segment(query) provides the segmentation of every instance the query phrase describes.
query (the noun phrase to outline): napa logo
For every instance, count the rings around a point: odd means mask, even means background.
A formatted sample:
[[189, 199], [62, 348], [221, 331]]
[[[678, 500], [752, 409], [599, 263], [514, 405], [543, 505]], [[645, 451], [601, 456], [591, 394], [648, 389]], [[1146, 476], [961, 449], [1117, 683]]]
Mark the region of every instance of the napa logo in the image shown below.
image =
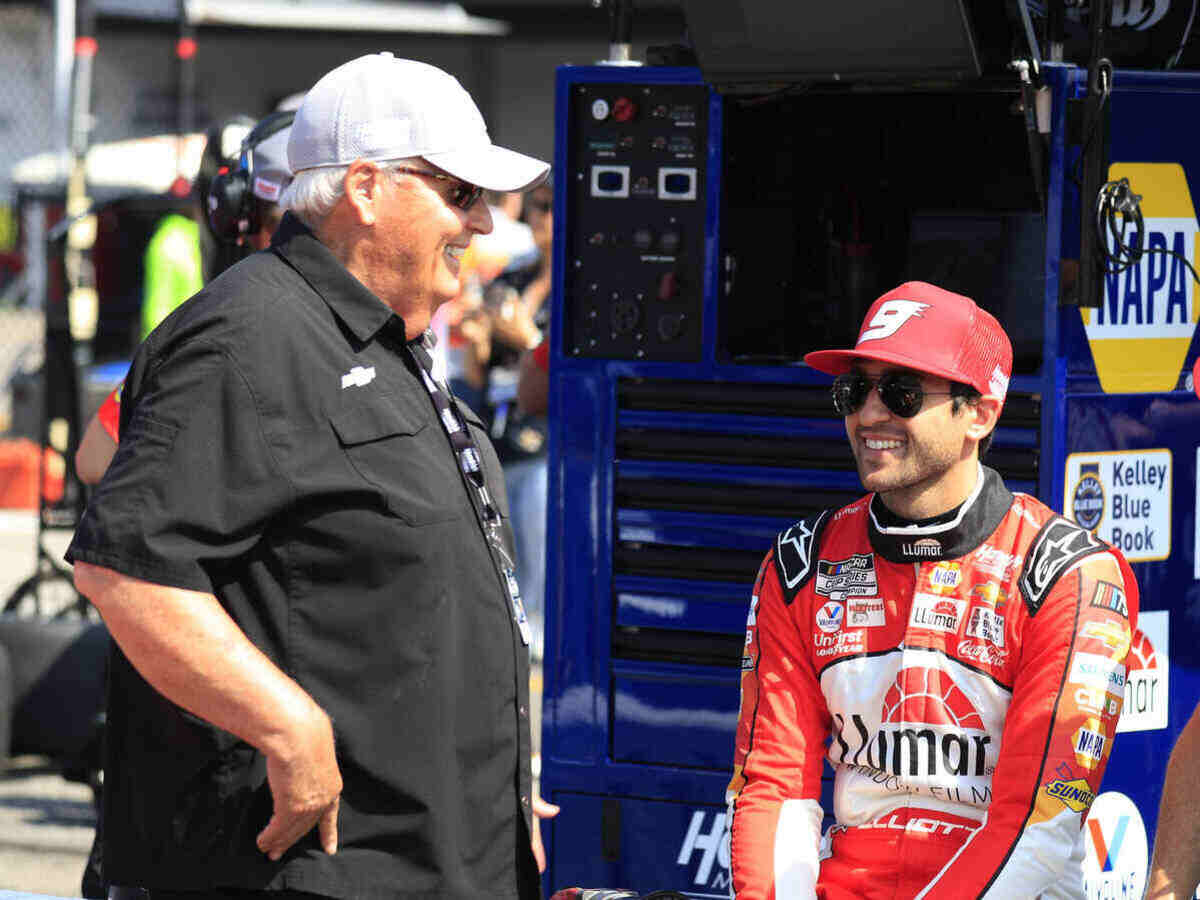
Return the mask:
[[[1110, 180], [1128, 178], [1133, 192], [1140, 195], [1145, 230], [1142, 245], [1146, 251], [1138, 264], [1116, 274], [1105, 274], [1102, 307], [1080, 310], [1101, 386], [1106, 393], [1162, 392], [1176, 390], [1200, 310], [1200, 289], [1181, 258], [1196, 267], [1199, 229], [1183, 167], [1175, 163], [1114, 163], [1109, 170]], [[1131, 245], [1136, 238], [1131, 229], [1124, 238]]]

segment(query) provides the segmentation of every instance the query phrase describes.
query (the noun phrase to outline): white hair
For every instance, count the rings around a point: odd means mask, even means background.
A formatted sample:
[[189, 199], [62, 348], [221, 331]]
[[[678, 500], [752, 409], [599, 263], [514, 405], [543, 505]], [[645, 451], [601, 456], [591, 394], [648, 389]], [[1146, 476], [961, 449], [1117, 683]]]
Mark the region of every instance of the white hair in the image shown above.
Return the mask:
[[278, 201], [279, 207], [289, 210], [311, 229], [316, 229], [332, 211], [344, 193], [344, 182], [349, 166], [336, 166], [308, 169], [296, 173]]
[[[278, 200], [278, 204], [281, 208], [289, 210], [311, 229], [317, 230], [345, 193], [344, 184], [349, 165], [307, 169], [297, 172]], [[386, 171], [420, 162], [419, 158], [406, 158], [377, 162], [380, 168]]]

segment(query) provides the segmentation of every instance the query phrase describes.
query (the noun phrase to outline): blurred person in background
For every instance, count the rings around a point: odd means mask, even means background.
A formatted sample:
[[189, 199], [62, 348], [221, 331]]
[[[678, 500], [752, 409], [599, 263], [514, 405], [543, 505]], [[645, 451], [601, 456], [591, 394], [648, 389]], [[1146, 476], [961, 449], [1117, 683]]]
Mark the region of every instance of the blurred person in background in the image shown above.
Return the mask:
[[[250, 250], [265, 250], [283, 215], [277, 201], [292, 179], [285, 152], [291, 128], [283, 128], [254, 147], [250, 174], [252, 227], [247, 236], [236, 241], [217, 240], [207, 257], [210, 280]], [[76, 470], [82, 483], [93, 485], [99, 482], [116, 451], [119, 429], [121, 385], [108, 395], [98, 411], [88, 422], [75, 457]], [[248, 118], [240, 116], [210, 130], [193, 192], [204, 197], [204, 207], [208, 206], [209, 189], [219, 170], [236, 164], [238, 149], [254, 124]], [[166, 285], [177, 281], [180, 290], [188, 279], [181, 274], [158, 273], [163, 281], [151, 287], [148, 267], [146, 294], [174, 294], [175, 288]], [[185, 255], [189, 252], [184, 241], [171, 237], [170, 252]], [[165, 242], [158, 252], [164, 252], [168, 243], [160, 225], [156, 240], [161, 234]], [[213, 235], [212, 228], [195, 229], [196, 234]], [[143, 307], [143, 329], [149, 322], [144, 318], [148, 307]], [[228, 146], [234, 136], [236, 140], [231, 154]], [[199, 284], [184, 299], [199, 291]], [[157, 319], [149, 330], [158, 324]]]
[[552, 279], [552, 187], [547, 181], [525, 195], [519, 220], [531, 231], [535, 254], [520, 256], [485, 290], [485, 306], [490, 314], [491, 349], [487, 374], [490, 433], [504, 468], [517, 544], [519, 572], [534, 637], [532, 652], [535, 660], [541, 660], [543, 649], [547, 476], [547, 430], [544, 415], [524, 409], [517, 396], [521, 357], [540, 343], [548, 325]]

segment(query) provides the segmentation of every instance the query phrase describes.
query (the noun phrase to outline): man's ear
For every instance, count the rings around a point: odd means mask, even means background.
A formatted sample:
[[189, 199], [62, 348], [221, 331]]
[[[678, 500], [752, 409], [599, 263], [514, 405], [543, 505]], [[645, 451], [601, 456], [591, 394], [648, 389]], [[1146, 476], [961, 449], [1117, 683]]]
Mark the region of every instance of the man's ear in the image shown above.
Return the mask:
[[968, 404], [968, 413], [972, 418], [968, 425], [967, 436], [977, 441], [981, 440], [994, 430], [999, 417], [1002, 405], [1001, 399], [994, 395], [982, 395], [974, 403]]
[[360, 159], [354, 161], [347, 170], [343, 184], [345, 196], [359, 224], [365, 226], [372, 226], [376, 221], [383, 188], [383, 179], [388, 176], [375, 164]]

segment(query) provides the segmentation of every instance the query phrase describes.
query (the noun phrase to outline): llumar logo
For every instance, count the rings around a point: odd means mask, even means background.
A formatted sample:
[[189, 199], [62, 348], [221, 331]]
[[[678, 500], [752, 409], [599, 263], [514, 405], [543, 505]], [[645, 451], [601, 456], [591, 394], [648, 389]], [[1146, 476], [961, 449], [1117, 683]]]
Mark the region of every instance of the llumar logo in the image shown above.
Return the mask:
[[987, 749], [993, 738], [985, 732], [983, 719], [964, 692], [942, 670], [922, 667], [910, 667], [900, 671], [884, 699], [880, 724], [874, 733], [861, 715], [853, 713], [847, 718], [840, 713], [834, 715], [833, 746], [830, 753], [840, 753], [838, 761], [900, 776], [932, 776], [943, 775], [984, 776], [989, 774]]
[[1105, 276], [1104, 295], [1100, 309], [1080, 309], [1101, 386], [1107, 393], [1169, 392], [1178, 386], [1184, 361], [1196, 326], [1200, 292], [1183, 261], [1196, 265], [1198, 228], [1184, 169], [1177, 163], [1115, 163], [1110, 167], [1109, 179], [1128, 178], [1133, 191], [1141, 197], [1145, 233], [1138, 236], [1128, 229], [1125, 240], [1132, 245], [1139, 236], [1146, 252], [1135, 266]]

